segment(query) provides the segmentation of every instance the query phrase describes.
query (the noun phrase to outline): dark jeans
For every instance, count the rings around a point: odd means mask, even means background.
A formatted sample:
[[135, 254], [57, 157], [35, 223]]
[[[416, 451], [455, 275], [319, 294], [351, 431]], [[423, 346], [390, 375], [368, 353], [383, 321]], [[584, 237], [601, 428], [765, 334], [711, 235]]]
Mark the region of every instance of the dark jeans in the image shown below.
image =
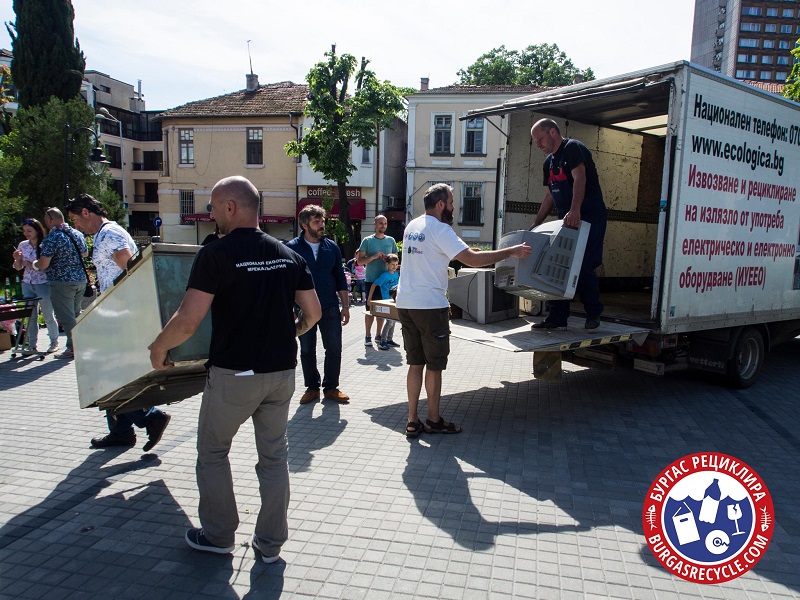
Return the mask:
[[153, 416], [162, 412], [157, 408], [153, 407], [146, 410], [138, 410], [113, 416], [108, 410], [106, 415], [109, 431], [114, 436], [124, 438], [133, 435], [133, 424], [140, 428], [145, 428], [147, 424]]
[[[313, 328], [299, 338], [301, 362], [304, 379], [304, 384], [306, 388], [330, 390], [339, 387], [339, 379], [341, 367], [342, 343], [342, 328], [340, 310], [338, 306], [322, 310], [322, 318]], [[317, 365], [316, 353], [317, 329], [319, 329], [325, 351], [324, 368], [324, 378], [320, 382], [320, 375]]]
[[[606, 226], [605, 217], [593, 223], [589, 235], [576, 289], [576, 296], [579, 296], [584, 306], [587, 317], [597, 318], [603, 313], [604, 305], [600, 302], [599, 282], [595, 269], [602, 264], [603, 242]], [[570, 310], [570, 300], [565, 300], [549, 301], [550, 310], [547, 320], [561, 326], [566, 325]]]

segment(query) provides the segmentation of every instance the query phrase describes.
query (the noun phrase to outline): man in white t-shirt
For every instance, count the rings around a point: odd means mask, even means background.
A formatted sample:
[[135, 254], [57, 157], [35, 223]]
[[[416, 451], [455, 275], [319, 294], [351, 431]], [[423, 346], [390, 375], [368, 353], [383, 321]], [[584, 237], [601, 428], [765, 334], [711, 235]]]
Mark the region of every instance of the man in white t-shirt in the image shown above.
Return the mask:
[[[88, 194], [80, 194], [68, 202], [67, 213], [77, 229], [88, 235], [93, 235], [92, 259], [97, 269], [98, 281], [101, 293], [112, 286], [114, 281], [127, 267], [127, 262], [137, 250], [136, 244], [127, 231], [116, 223], [108, 220], [108, 214], [100, 202]], [[118, 446], [131, 447], [136, 444], [136, 435], [132, 425], [145, 429], [148, 435], [148, 439], [143, 448], [148, 453], [160, 440], [171, 416], [155, 407], [114, 415], [108, 410], [106, 414], [109, 434], [102, 437], [93, 438], [90, 445], [94, 448], [105, 448]]]
[[[483, 267], [513, 256], [523, 258], [531, 255], [531, 248], [524, 244], [491, 251], [477, 251], [469, 248], [452, 229], [454, 207], [452, 188], [445, 184], [436, 184], [427, 190], [424, 197], [425, 214], [411, 221], [405, 228], [403, 242], [402, 274], [398, 286], [396, 302], [398, 309], [409, 370], [407, 374], [407, 392], [409, 407], [409, 419], [406, 429], [406, 437], [416, 437], [420, 432], [433, 433], [459, 433], [462, 427], [444, 421], [439, 412], [442, 378], [442, 371], [446, 368], [449, 351], [449, 304], [446, 295], [448, 281], [447, 268], [450, 261], [457, 260], [470, 267]], [[420, 420], [417, 409], [424, 378], [427, 397], [427, 418], [424, 424]]]

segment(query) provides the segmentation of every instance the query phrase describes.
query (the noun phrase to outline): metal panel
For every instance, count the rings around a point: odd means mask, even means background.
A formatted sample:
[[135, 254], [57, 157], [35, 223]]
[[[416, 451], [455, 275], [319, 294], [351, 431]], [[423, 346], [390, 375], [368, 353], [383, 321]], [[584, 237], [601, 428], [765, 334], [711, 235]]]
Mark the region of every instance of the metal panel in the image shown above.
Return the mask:
[[[110, 409], [123, 406], [122, 412], [131, 408], [131, 400], [152, 389], [155, 381], [161, 392], [174, 375], [200, 377], [204, 375], [203, 363], [207, 359], [210, 340], [210, 314], [204, 321], [193, 337], [170, 353], [170, 357], [180, 368], [173, 374], [153, 371], [147, 346], [153, 341], [179, 304], [183, 296], [192, 262], [199, 246], [153, 244], [142, 251], [141, 259], [133, 265], [125, 277], [103, 293], [78, 319], [73, 335], [80, 408], [100, 405]], [[182, 399], [168, 393], [150, 405]]]

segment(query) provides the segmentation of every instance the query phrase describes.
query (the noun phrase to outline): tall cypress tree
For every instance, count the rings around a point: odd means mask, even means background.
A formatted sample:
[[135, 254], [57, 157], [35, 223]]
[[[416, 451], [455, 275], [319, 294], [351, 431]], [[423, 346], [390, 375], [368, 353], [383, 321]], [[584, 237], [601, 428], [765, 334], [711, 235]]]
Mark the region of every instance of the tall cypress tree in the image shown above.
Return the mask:
[[70, 0], [13, 0], [13, 7], [16, 17], [16, 24], [6, 24], [12, 43], [13, 58], [11, 66], [13, 79], [19, 92], [19, 103], [24, 107], [45, 105], [52, 96], [66, 102], [79, 94], [85, 67], [85, 58], [75, 37], [73, 28], [74, 10]]

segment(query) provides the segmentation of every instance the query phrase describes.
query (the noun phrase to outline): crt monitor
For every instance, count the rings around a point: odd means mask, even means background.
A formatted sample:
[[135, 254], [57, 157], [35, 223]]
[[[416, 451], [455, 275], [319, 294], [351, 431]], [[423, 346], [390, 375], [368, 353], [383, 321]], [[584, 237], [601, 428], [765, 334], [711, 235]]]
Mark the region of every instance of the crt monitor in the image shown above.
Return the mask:
[[494, 286], [494, 269], [480, 269], [463, 267], [459, 270], [457, 276], [448, 280], [448, 297], [450, 304], [461, 309], [464, 318], [484, 324], [517, 317], [519, 313], [518, 306], [518, 298]]
[[516, 245], [525, 242], [533, 249], [531, 255], [525, 259], [511, 258], [498, 262], [495, 271], [495, 285], [512, 294], [533, 300], [551, 300], [572, 299], [575, 293], [589, 231], [591, 227], [589, 223], [582, 221], [578, 229], [566, 227], [561, 220], [544, 223], [532, 231], [522, 230], [507, 233], [501, 239], [500, 248]]

